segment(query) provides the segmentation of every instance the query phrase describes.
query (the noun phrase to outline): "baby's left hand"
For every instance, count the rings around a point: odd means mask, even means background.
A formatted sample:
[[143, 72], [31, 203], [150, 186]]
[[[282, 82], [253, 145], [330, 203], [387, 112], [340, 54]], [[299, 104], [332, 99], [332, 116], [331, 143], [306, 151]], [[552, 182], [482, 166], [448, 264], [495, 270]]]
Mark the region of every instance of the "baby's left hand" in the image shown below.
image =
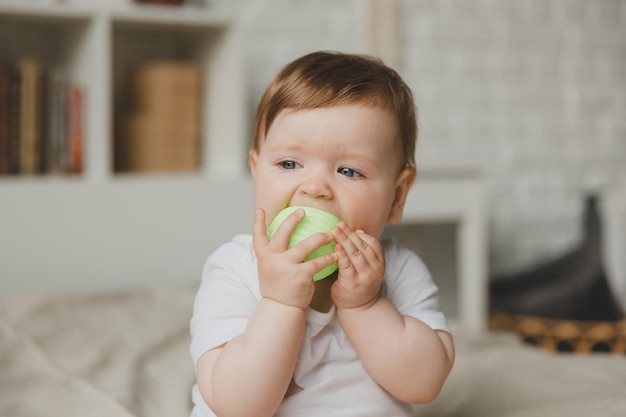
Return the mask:
[[377, 301], [385, 270], [385, 261], [383, 248], [378, 240], [361, 230], [353, 231], [343, 221], [331, 231], [336, 242], [335, 251], [338, 256], [338, 280], [332, 285], [331, 296], [337, 308], [352, 308], [369, 306]]

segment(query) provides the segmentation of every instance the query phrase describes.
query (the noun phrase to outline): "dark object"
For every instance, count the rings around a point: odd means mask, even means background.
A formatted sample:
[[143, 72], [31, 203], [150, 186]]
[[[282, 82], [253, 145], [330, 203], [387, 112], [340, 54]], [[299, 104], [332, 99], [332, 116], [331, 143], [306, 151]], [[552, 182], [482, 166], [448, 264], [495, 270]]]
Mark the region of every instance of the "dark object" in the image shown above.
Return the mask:
[[494, 279], [490, 285], [490, 304], [489, 327], [493, 330], [504, 330], [516, 332], [528, 344], [556, 352], [581, 354], [602, 352], [620, 355], [626, 354], [626, 319], [620, 306], [614, 298], [602, 264], [601, 247], [601, 223], [596, 196], [591, 196], [586, 199], [585, 213], [583, 218], [584, 236], [579, 245], [571, 251], [552, 261], [519, 273]]
[[587, 197], [583, 225], [585, 233], [580, 244], [575, 249], [559, 258], [530, 270], [506, 276], [497, 277], [490, 283], [490, 312], [495, 313], [503, 313], [552, 319], [580, 321], [618, 321], [624, 317], [624, 313], [612, 294], [602, 263], [601, 252], [601, 223], [596, 196]]

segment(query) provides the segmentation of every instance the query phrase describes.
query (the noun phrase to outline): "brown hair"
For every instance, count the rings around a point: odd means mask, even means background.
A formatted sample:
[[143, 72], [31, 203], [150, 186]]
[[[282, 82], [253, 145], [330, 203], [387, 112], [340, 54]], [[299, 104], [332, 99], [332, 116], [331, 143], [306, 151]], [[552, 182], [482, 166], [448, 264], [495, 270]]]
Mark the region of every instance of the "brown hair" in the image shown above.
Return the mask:
[[396, 71], [387, 66], [379, 59], [367, 56], [332, 52], [315, 52], [297, 59], [286, 66], [277, 74], [265, 92], [258, 107], [254, 125], [252, 149], [259, 150], [262, 141], [276, 117], [284, 109], [299, 110], [358, 103], [390, 110], [397, 120], [399, 137], [403, 153], [403, 167], [415, 166], [415, 150], [417, 135], [416, 110], [411, 91]]

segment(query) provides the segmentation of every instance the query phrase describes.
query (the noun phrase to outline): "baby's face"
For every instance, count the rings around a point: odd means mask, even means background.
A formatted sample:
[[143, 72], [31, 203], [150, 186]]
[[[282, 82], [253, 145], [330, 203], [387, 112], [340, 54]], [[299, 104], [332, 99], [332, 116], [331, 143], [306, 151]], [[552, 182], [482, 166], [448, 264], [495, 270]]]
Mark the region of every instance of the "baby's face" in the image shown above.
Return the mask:
[[401, 147], [398, 141], [396, 123], [391, 113], [377, 108], [354, 104], [331, 107], [297, 111], [283, 110], [273, 122], [259, 151], [251, 153], [250, 163], [255, 185], [255, 206], [265, 209], [268, 225], [280, 210], [288, 206], [299, 205], [320, 208], [332, 212], [354, 230], [361, 229], [372, 236], [379, 237], [386, 223], [393, 223], [400, 219], [404, 195], [398, 211], [398, 178], [403, 176], [401, 168]]

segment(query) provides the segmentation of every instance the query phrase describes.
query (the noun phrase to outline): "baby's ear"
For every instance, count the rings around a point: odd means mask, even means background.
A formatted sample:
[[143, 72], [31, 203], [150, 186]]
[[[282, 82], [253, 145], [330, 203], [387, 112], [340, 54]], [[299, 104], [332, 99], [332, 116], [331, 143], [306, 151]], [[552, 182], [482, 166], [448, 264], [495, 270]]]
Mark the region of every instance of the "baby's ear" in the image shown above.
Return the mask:
[[249, 153], [249, 168], [252, 176], [254, 177], [257, 163], [258, 155], [258, 151], [255, 149], [251, 149]]
[[387, 220], [388, 225], [397, 223], [401, 220], [407, 196], [416, 178], [416, 169], [413, 167], [406, 167], [400, 172], [396, 180], [394, 191], [394, 197]]

